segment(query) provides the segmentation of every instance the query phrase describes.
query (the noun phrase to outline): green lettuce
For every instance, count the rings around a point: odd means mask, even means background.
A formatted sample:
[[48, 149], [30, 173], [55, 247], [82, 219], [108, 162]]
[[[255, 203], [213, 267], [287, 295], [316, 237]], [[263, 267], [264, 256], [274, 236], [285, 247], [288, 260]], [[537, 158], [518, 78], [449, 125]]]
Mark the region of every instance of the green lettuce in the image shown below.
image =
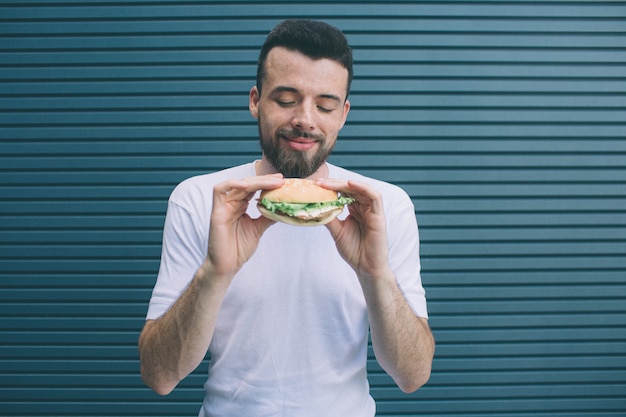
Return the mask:
[[352, 203], [355, 199], [348, 197], [340, 196], [337, 200], [329, 202], [313, 203], [299, 203], [277, 202], [270, 201], [269, 199], [265, 198], [261, 199], [261, 204], [271, 212], [280, 212], [290, 216], [294, 216], [298, 212], [303, 210], [307, 211], [317, 209], [324, 209], [328, 207], [343, 207], [344, 205]]

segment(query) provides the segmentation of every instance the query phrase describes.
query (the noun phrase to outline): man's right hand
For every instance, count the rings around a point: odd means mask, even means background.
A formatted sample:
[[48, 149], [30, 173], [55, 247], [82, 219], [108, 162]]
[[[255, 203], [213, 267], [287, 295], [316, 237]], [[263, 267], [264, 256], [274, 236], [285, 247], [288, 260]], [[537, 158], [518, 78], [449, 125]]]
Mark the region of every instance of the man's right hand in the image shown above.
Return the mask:
[[215, 279], [222, 278], [230, 280], [249, 259], [256, 249], [263, 232], [275, 222], [262, 216], [255, 219], [251, 218], [246, 212], [250, 201], [258, 190], [267, 190], [280, 187], [283, 183], [283, 177], [279, 174], [274, 174], [227, 181], [215, 186], [213, 192], [213, 208], [211, 216], [210, 233], [206, 260], [202, 267], [204, 271]]

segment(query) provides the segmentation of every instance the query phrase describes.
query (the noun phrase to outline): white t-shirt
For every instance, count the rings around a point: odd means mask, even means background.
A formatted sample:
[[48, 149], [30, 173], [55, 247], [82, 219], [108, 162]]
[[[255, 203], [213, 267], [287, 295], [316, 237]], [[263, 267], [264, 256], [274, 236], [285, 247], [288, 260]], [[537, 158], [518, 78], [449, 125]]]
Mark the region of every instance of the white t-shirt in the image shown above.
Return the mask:
[[[209, 350], [211, 358], [205, 389], [206, 395], [199, 417], [243, 416], [266, 417], [371, 417], [375, 415], [375, 404], [370, 395], [366, 369], [368, 337], [368, 324], [365, 300], [356, 275], [340, 256], [326, 227], [298, 227], [277, 223], [265, 232], [255, 253], [233, 280], [222, 306]], [[181, 183], [170, 196], [165, 224], [161, 265], [147, 315], [148, 320], [163, 315], [183, 292], [206, 256], [213, 186], [228, 179], [255, 176], [255, 164], [251, 163], [218, 172], [191, 178]], [[427, 317], [425, 296], [420, 277], [419, 240], [413, 205], [407, 194], [399, 187], [363, 176], [329, 164], [330, 178], [353, 179], [366, 182], [382, 193], [388, 225], [390, 263], [402, 291], [417, 315]], [[253, 217], [260, 216], [254, 198], [247, 212]], [[347, 210], [339, 218], [346, 218]]]

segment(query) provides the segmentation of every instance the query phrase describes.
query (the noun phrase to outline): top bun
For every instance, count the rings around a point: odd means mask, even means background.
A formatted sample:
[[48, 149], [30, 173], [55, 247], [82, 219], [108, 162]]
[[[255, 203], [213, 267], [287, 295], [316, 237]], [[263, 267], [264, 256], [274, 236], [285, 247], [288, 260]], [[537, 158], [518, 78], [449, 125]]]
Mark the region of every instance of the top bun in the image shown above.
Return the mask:
[[263, 191], [260, 196], [260, 199], [267, 198], [271, 201], [277, 202], [300, 203], [311, 203], [335, 201], [338, 197], [338, 193], [334, 191], [326, 189], [316, 184], [314, 180], [294, 178], [285, 178], [284, 185], [277, 189]]

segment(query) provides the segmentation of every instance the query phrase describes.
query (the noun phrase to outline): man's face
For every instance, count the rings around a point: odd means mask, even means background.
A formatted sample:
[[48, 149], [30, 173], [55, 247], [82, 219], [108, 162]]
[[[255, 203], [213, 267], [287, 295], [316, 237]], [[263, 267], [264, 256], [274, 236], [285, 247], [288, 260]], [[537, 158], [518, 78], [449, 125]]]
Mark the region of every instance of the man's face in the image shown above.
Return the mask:
[[261, 94], [255, 86], [250, 90], [250, 110], [252, 115], [257, 118], [261, 145], [264, 159], [271, 164], [273, 168], [287, 177], [308, 177], [314, 174], [326, 160], [334, 147], [338, 134], [345, 122], [350, 106], [349, 102], [346, 98], [348, 78], [348, 71], [339, 63], [326, 59], [313, 60], [298, 52], [280, 47], [272, 49], [267, 56], [265, 76]]

